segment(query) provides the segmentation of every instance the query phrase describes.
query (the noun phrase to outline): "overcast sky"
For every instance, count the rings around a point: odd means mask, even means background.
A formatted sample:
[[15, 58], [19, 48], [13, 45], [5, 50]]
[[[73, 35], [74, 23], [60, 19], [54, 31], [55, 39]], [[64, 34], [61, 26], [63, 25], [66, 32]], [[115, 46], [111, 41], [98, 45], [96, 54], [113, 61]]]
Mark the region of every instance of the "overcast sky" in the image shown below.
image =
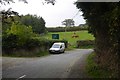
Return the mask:
[[85, 22], [85, 21], [81, 15], [82, 15], [82, 12], [79, 12], [78, 14], [79, 8], [78, 10], [74, 4], [73, 3], [77, 0], [56, 0], [56, 1], [55, 5], [49, 4], [44, 4], [44, 5], [41, 3], [45, 1], [43, 0], [27, 0], [28, 2], [28, 4], [24, 4], [23, 2], [17, 2], [3, 7], [6, 9], [10, 7], [12, 7], [12, 10], [17, 11], [20, 15], [23, 14], [23, 15], [30, 14], [39, 16], [43, 17], [46, 23], [46, 27], [51, 27], [64, 26], [61, 23], [62, 21], [66, 19], [70, 19], [74, 17], [75, 25], [76, 26], [80, 24], [84, 24]]

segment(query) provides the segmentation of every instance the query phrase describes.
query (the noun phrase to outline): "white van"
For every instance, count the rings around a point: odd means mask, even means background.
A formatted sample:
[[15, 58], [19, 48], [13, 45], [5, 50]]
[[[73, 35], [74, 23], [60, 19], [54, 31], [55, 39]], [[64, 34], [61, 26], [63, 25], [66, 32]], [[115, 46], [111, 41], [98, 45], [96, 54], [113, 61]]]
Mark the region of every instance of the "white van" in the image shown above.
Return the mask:
[[65, 49], [65, 44], [61, 42], [56, 42], [56, 44], [55, 42], [49, 50], [50, 53], [64, 53]]

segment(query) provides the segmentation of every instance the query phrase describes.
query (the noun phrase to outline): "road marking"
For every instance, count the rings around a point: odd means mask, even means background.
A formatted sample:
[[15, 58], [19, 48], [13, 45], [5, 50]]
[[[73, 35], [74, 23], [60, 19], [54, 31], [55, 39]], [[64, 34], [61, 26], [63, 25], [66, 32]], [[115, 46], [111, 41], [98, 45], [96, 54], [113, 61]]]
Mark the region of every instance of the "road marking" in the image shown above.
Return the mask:
[[27, 75], [24, 75], [20, 77], [15, 80], [18, 80], [25, 77]]

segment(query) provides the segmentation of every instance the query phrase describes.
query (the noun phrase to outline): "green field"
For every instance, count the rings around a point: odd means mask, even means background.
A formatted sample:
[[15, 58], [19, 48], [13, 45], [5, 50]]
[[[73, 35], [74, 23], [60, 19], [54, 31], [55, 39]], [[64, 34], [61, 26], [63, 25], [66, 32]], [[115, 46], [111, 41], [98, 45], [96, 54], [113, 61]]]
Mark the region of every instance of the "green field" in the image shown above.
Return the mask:
[[42, 36], [48, 39], [52, 39], [52, 34], [59, 34], [60, 40], [67, 40], [71, 45], [75, 45], [77, 40], [94, 40], [94, 39], [93, 35], [89, 34], [88, 31], [76, 31], [76, 35], [80, 36], [77, 38], [72, 38], [72, 34], [73, 36], [74, 32], [51, 32], [47, 34], [44, 36]]

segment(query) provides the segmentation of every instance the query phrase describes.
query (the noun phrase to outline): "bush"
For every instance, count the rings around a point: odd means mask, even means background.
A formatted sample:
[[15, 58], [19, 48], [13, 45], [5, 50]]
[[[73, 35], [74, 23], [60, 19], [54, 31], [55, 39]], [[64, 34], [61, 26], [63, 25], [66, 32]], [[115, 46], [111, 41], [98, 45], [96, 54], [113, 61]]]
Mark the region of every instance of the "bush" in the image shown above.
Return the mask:
[[66, 47], [67, 47], [67, 41], [65, 40], [48, 40], [43, 38], [35, 37], [27, 39], [26, 42], [25, 41], [23, 45], [18, 45], [18, 40], [19, 42], [18, 38], [19, 40], [19, 36], [13, 34], [9, 34], [11, 35], [3, 36], [3, 47], [2, 45], [3, 49], [3, 53], [8, 54], [10, 53], [11, 55], [14, 54], [20, 56], [21, 54], [21, 56], [25, 55], [26, 56], [30, 56], [28, 55], [30, 52], [30, 55], [34, 55], [35, 56], [34, 52], [35, 53], [42, 53], [48, 51], [50, 47], [51, 47], [54, 42], [64, 42]]
[[24, 45], [25, 48], [28, 49], [39, 47], [44, 47], [46, 50], [49, 45], [49, 40], [45, 39], [37, 38], [32, 38], [28, 40]]
[[96, 57], [97, 59], [96, 55], [97, 56], [95, 52], [91, 52], [93, 53], [89, 54], [87, 59], [86, 60], [87, 64], [86, 67], [86, 71], [88, 74], [90, 78], [109, 78], [110, 74], [111, 76], [111, 71], [109, 71], [106, 69], [108, 68], [104, 66], [104, 68], [101, 67], [97, 64], [96, 59], [97, 61]]
[[27, 40], [31, 38], [33, 35], [32, 27], [30, 26], [26, 26], [19, 23], [13, 23], [10, 29], [7, 29], [6, 34], [6, 36], [10, 36], [12, 34], [18, 36], [17, 43], [18, 46], [23, 46]]
[[33, 32], [31, 27], [30, 26], [26, 26], [19, 23], [13, 23], [11, 27], [9, 28], [11, 29], [7, 29], [3, 35], [2, 37], [2, 41], [3, 45], [2, 43], [3, 52], [7, 52], [8, 53], [15, 50], [19, 48], [22, 48], [26, 42], [30, 39], [31, 39], [32, 35], [33, 37]]
[[94, 42], [95, 44], [94, 40], [80, 40], [78, 41], [77, 42], [77, 48], [91, 46], [89, 47], [94, 46]]
[[7, 53], [11, 50], [16, 49], [18, 46], [17, 41], [18, 43], [18, 36], [13, 34], [8, 34], [10, 35], [3, 35], [2, 38], [2, 47], [3, 51], [7, 51]]
[[64, 41], [56, 40], [48, 40], [44, 38], [38, 37], [37, 38], [35, 34], [34, 36], [34, 34], [31, 27], [30, 26], [26, 26], [18, 23], [16, 24], [17, 23], [13, 23], [11, 27], [11, 28], [6, 31], [6, 34], [3, 34], [2, 39], [2, 43], [3, 41], [2, 47], [3, 53], [9, 54], [18, 53], [20, 52], [21, 53], [23, 52], [22, 56], [23, 55], [30, 52], [31, 55], [31, 52], [36, 53], [47, 51], [48, 51], [48, 50], [54, 42], [65, 42], [66, 48], [67, 46], [67, 41], [63, 40]]

